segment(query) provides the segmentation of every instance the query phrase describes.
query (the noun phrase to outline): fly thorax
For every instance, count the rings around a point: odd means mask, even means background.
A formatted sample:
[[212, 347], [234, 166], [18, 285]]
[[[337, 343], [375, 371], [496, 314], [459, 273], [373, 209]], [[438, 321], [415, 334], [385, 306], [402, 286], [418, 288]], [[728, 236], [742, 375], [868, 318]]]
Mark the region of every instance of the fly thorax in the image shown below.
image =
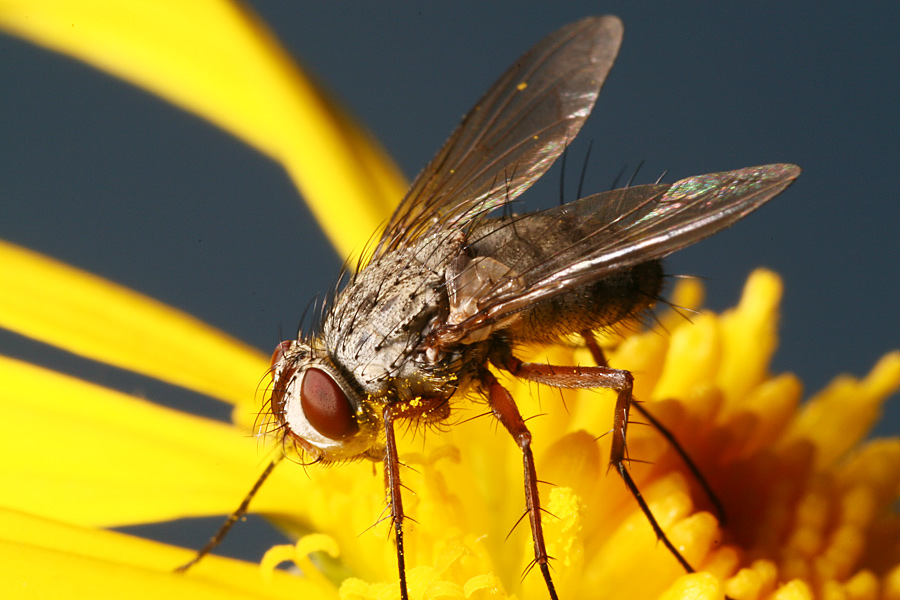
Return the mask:
[[423, 368], [420, 346], [424, 337], [435, 323], [446, 316], [448, 303], [442, 274], [429, 267], [411, 251], [400, 250], [387, 254], [368, 266], [350, 282], [338, 296], [323, 324], [323, 342], [334, 361], [353, 377], [364, 391], [372, 396], [382, 396], [398, 385], [418, 388], [431, 377]]

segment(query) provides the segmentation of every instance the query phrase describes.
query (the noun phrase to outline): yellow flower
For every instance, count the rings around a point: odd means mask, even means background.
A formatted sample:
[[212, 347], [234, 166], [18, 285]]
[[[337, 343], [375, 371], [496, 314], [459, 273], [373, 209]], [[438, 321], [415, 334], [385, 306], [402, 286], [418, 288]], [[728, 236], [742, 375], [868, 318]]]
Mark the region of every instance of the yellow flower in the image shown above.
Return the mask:
[[[108, 527], [230, 512], [278, 445], [263, 451], [248, 434], [261, 399], [256, 389], [268, 366], [267, 357], [169, 307], [23, 249], [0, 243], [0, 326], [69, 351], [234, 403], [235, 427], [199, 418], [9, 358], [0, 359], [0, 399], [4, 407], [0, 504], [0, 584], [5, 593], [21, 597], [205, 598], [290, 597], [397, 598], [396, 558], [383, 516], [384, 492], [380, 468], [361, 462], [324, 468], [280, 465], [251, 507], [300, 537], [296, 548], [274, 548], [260, 566], [210, 556], [185, 575], [172, 573], [192, 552], [104, 530]], [[635, 373], [637, 398], [677, 436], [724, 504], [727, 522], [719, 524], [706, 497], [668, 443], [651, 427], [630, 427], [631, 471], [662, 527], [699, 572], [687, 576], [656, 539], [633, 499], [607, 464], [609, 437], [597, 439], [611, 424], [613, 400], [605, 391], [562, 392], [529, 386], [504, 378], [532, 429], [544, 503], [546, 535], [561, 598], [900, 598], [900, 523], [895, 507], [900, 486], [900, 439], [863, 442], [882, 401], [900, 386], [900, 353], [889, 354], [863, 380], [843, 377], [801, 406], [802, 387], [793, 376], [769, 374], [782, 284], [775, 275], [762, 271], [752, 274], [739, 307], [720, 316], [702, 312], [688, 320], [664, 313], [658, 330], [603, 339], [611, 364]], [[241, 7], [222, 1], [81, 1], [2, 1], [0, 27], [113, 72], [213, 121], [284, 165], [344, 255], [368, 238], [402, 192], [402, 182], [377, 147], [305, 78], [259, 21]], [[457, 412], [445, 431], [402, 436], [408, 522], [407, 559], [411, 598], [547, 598], [539, 573], [520, 576], [532, 556], [527, 526], [513, 528], [523, 509], [521, 458], [515, 445], [475, 403]], [[524, 358], [560, 364], [590, 363], [583, 349], [543, 348]], [[675, 303], [690, 308], [701, 305], [700, 285], [688, 282], [675, 289]], [[284, 559], [296, 562], [303, 576], [270, 569]], [[227, 72], [220, 70], [223, 53], [231, 58]]]

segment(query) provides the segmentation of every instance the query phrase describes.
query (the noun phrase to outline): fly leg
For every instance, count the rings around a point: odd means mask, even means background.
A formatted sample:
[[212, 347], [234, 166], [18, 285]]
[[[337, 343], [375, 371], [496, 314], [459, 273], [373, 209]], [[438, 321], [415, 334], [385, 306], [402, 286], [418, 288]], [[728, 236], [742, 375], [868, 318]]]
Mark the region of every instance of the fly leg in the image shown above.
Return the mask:
[[552, 600], [559, 600], [550, 574], [549, 563], [550, 558], [547, 553], [544, 540], [540, 512], [541, 512], [534, 459], [531, 447], [531, 435], [509, 391], [504, 388], [490, 371], [483, 369], [480, 373], [481, 381], [487, 392], [493, 414], [510, 433], [521, 450], [523, 459], [526, 505], [531, 527], [534, 548], [535, 562], [540, 569]]
[[507, 370], [516, 377], [555, 387], [584, 389], [599, 388], [613, 389], [618, 395], [614, 415], [610, 460], [610, 465], [614, 467], [637, 502], [658, 538], [688, 573], [696, 572], [668, 538], [657, 521], [626, 467], [627, 460], [626, 435], [632, 399], [633, 377], [629, 371], [614, 369], [607, 366], [579, 367], [570, 366], [566, 367], [535, 363], [525, 363], [507, 353], [496, 365]]
[[[631, 406], [641, 414], [670, 444], [680, 457], [701, 487], [712, 505], [719, 522], [723, 524], [726, 518], [723, 504], [717, 496], [699, 468], [671, 431], [658, 420], [639, 402], [634, 402]], [[597, 365], [608, 368], [608, 362], [594, 335], [589, 329], [581, 333], [586, 345]]]
[[395, 534], [401, 600], [409, 600], [405, 569], [405, 561], [403, 531], [404, 514], [401, 493], [401, 484], [399, 474], [399, 461], [393, 425], [393, 417], [391, 406], [386, 406], [383, 413], [385, 433], [385, 445], [384, 466], [385, 482], [388, 492], [388, 498], [392, 523]]
[[175, 572], [184, 572], [197, 563], [219, 545], [236, 522], [245, 516], [248, 510], [250, 503], [263, 484], [274, 469], [276, 465], [283, 457], [283, 455], [272, 460], [254, 484], [239, 506], [226, 520], [219, 529], [201, 550], [188, 562], [176, 568]]

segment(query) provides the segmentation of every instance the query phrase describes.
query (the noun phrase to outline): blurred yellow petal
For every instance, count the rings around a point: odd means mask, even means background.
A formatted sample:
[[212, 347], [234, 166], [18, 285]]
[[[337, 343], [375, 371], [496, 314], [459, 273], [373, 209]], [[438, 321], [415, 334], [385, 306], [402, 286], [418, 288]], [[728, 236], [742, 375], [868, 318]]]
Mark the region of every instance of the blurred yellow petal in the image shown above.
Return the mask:
[[836, 379], [825, 389], [810, 399], [793, 423], [790, 435], [786, 437], [785, 444], [799, 439], [810, 440], [818, 447], [817, 461], [823, 466], [829, 465], [858, 443], [864, 437], [880, 415], [881, 404], [897, 389], [900, 378], [900, 352], [893, 352], [883, 357], [870, 374], [861, 380], [850, 376], [843, 376]]
[[697, 573], [679, 577], [676, 581], [664, 594], [660, 596], [660, 600], [721, 600], [724, 596], [720, 582], [710, 575], [706, 573]]
[[232, 403], [252, 404], [257, 386], [269, 365], [267, 357], [258, 351], [179, 311], [128, 289], [25, 249], [0, 240], [0, 326], [26, 336], [88, 358], [140, 373]]
[[317, 585], [324, 588], [334, 588], [332, 584], [313, 563], [309, 556], [314, 553], [323, 553], [333, 559], [339, 558], [340, 552], [337, 542], [329, 536], [322, 534], [313, 534], [301, 537], [295, 545], [278, 545], [268, 550], [260, 561], [260, 567], [266, 579], [270, 578], [276, 566], [283, 562], [291, 561], [296, 564], [307, 579], [314, 580]]
[[728, 399], [743, 397], [768, 376], [768, 365], [779, 341], [777, 333], [780, 301], [782, 297], [783, 285], [780, 277], [767, 269], [757, 269], [748, 277], [743, 295], [737, 307], [724, 313], [721, 319], [723, 361], [716, 382]]
[[267, 27], [245, 6], [224, 0], [131, 0], [125, 3], [114, 0], [1, 0], [0, 5], [0, 28], [81, 60], [146, 89], [220, 126], [283, 164], [342, 256], [361, 250], [361, 246], [383, 222], [405, 192], [406, 183], [385, 153], [368, 135], [314, 85], [279, 44]]
[[332, 586], [278, 572], [264, 579], [257, 565], [213, 556], [187, 574], [173, 573], [173, 567], [184, 562], [192, 554], [185, 550], [123, 534], [67, 525], [0, 508], [0, 579], [3, 583], [3, 598], [41, 598], [144, 599], [234, 599], [335, 598], [336, 594]]
[[[0, 380], [4, 417], [0, 423], [0, 454], [17, 459], [3, 461], [0, 471], [0, 505], [65, 522], [98, 526], [111, 526], [162, 521], [187, 516], [223, 514], [233, 510], [255, 480], [267, 458], [256, 440], [232, 426], [172, 410], [140, 399], [18, 361], [0, 358]], [[278, 512], [278, 507], [306, 493], [307, 479], [287, 469], [273, 476], [254, 505], [259, 512]]]
[[812, 591], [806, 582], [798, 580], [794, 580], [779, 588], [771, 597], [774, 600], [813, 600], [814, 596]]
[[654, 391], [654, 398], [687, 397], [693, 393], [695, 386], [709, 382], [718, 370], [721, 353], [721, 341], [718, 334], [716, 317], [710, 314], [702, 314], [693, 319], [693, 328], [679, 328], [672, 334], [667, 362], [662, 375]]

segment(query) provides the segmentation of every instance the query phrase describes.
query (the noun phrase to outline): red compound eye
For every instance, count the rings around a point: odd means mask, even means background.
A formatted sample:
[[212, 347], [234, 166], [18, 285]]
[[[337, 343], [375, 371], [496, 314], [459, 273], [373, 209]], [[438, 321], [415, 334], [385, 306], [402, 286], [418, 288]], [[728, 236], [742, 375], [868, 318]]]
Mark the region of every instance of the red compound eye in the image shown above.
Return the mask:
[[343, 391], [328, 373], [316, 368], [308, 368], [304, 374], [301, 389], [301, 406], [304, 414], [310, 425], [323, 436], [333, 440], [340, 440], [357, 433], [359, 428], [355, 418], [353, 408]]
[[272, 355], [271, 364], [273, 366], [282, 359], [294, 343], [295, 342], [289, 341], [284, 341], [279, 344], [275, 349]]

